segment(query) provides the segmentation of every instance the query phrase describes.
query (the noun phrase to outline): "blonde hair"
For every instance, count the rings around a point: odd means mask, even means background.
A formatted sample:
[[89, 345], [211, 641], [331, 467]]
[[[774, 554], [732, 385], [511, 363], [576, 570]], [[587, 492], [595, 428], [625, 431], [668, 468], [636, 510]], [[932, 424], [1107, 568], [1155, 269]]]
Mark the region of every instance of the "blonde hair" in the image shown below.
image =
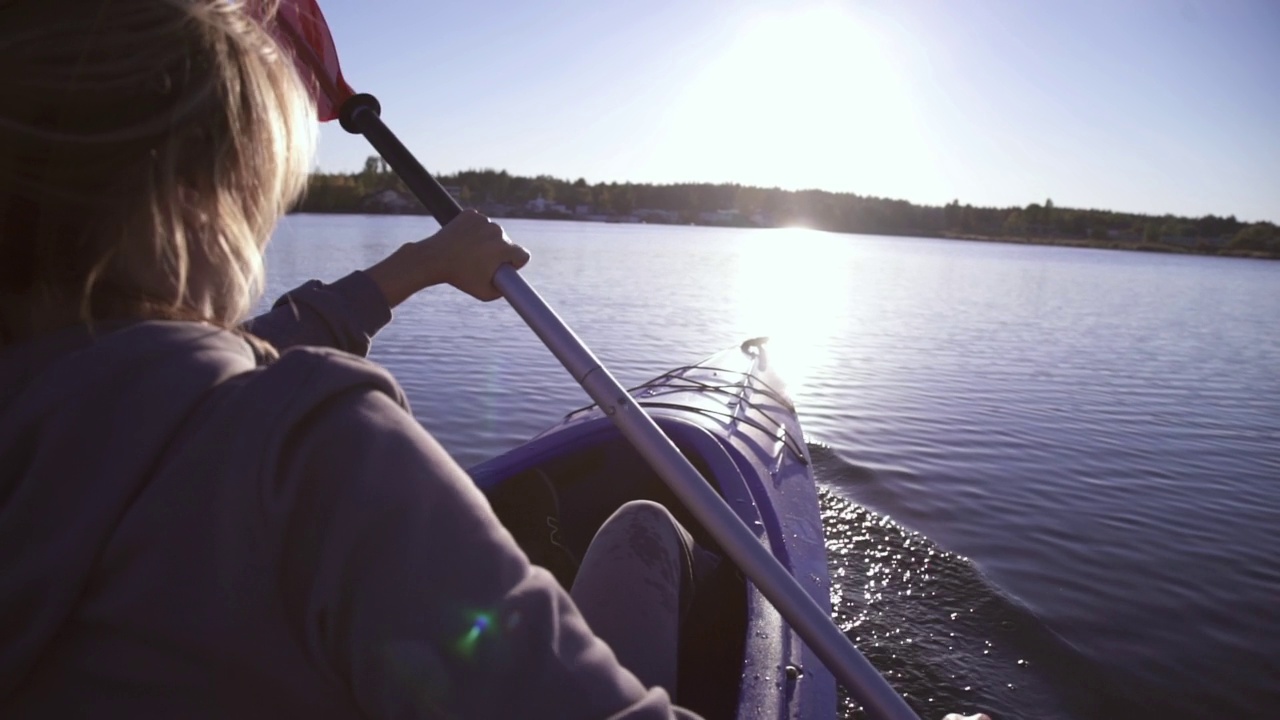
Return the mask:
[[316, 111], [289, 58], [264, 28], [260, 3], [241, 0], [11, 0], [0, 7], [0, 253], [0, 345], [58, 323], [119, 318], [167, 318], [201, 320], [227, 326], [241, 322], [260, 294], [263, 281], [262, 251], [276, 223], [303, 191], [314, 151]]

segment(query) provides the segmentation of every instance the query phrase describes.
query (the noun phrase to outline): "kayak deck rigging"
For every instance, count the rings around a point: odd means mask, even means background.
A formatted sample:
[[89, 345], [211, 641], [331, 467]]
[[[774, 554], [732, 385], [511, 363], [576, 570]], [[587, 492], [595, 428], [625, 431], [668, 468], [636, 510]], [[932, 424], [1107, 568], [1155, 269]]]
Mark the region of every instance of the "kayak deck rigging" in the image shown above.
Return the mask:
[[[639, 385], [626, 389], [641, 407], [668, 409], [726, 418], [733, 423], [742, 423], [778, 437], [799, 461], [807, 465], [810, 461], [803, 449], [803, 438], [797, 438], [777, 412], [752, 399], [759, 393], [794, 416], [796, 411], [789, 398], [753, 372], [702, 365], [688, 365], [673, 369]], [[713, 407], [693, 407], [687, 404], [660, 402], [653, 397], [690, 392], [727, 395], [730, 399], [724, 404], [732, 410], [724, 410]], [[693, 371], [740, 377], [739, 381], [714, 383], [689, 376]], [[565, 416], [565, 422], [597, 408], [595, 403], [573, 410]]]

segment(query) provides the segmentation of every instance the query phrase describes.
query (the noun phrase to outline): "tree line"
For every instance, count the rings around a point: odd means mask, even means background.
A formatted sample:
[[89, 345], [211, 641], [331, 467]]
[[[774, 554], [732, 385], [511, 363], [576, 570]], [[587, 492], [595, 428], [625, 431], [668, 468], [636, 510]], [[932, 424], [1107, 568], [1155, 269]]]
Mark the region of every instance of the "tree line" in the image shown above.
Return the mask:
[[[573, 181], [544, 175], [522, 176], [485, 168], [436, 176], [464, 204], [496, 217], [551, 217], [656, 221], [661, 222], [758, 226], [803, 226], [846, 233], [983, 238], [1208, 253], [1280, 257], [1280, 228], [1271, 222], [1245, 223], [1232, 216], [1207, 215], [1200, 217], [1160, 216], [1104, 210], [1057, 207], [1051, 199], [1021, 207], [978, 207], [955, 200], [943, 206], [921, 205], [902, 200], [816, 190], [787, 190], [730, 184], [690, 183], [659, 184]], [[370, 157], [361, 171], [353, 173], [316, 173], [311, 176], [308, 191], [295, 210], [305, 212], [427, 212], [380, 158]]]

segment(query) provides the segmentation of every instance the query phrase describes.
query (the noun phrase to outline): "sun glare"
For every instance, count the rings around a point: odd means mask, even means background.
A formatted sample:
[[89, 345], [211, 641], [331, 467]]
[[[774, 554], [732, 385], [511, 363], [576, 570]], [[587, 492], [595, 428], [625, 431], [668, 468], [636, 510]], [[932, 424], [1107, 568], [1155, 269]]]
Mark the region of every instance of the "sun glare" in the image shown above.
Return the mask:
[[856, 191], [872, 194], [905, 193], [927, 180], [929, 155], [904, 83], [899, 81], [889, 53], [869, 26], [848, 8], [827, 5], [759, 15], [743, 26], [727, 49], [695, 75], [682, 98], [667, 114], [660, 162], [685, 169], [689, 177], [707, 177], [753, 185]]
[[844, 258], [850, 237], [802, 228], [789, 228], [761, 232], [745, 237], [734, 277], [734, 293], [737, 324], [744, 336], [765, 335], [770, 338], [769, 351], [794, 392], [805, 385], [819, 366], [830, 358], [831, 335], [842, 331], [841, 317], [848, 312], [849, 296]]

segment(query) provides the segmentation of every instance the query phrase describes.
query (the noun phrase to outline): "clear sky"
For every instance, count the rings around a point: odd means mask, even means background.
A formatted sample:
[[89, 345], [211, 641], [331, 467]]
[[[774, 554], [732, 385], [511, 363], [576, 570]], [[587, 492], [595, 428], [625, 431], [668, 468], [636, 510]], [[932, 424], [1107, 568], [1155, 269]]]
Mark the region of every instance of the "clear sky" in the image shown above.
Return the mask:
[[[480, 167], [598, 181], [669, 182], [692, 181], [822, 189], [940, 204], [955, 198], [977, 205], [1023, 205], [1052, 198], [1056, 205], [1184, 215], [1235, 214], [1243, 221], [1280, 220], [1280, 0], [500, 0], [322, 0], [349, 83], [380, 98], [387, 123], [430, 169], [440, 173]], [[325, 171], [357, 170], [371, 151], [361, 138], [345, 135], [335, 123], [322, 131], [319, 165]]]

